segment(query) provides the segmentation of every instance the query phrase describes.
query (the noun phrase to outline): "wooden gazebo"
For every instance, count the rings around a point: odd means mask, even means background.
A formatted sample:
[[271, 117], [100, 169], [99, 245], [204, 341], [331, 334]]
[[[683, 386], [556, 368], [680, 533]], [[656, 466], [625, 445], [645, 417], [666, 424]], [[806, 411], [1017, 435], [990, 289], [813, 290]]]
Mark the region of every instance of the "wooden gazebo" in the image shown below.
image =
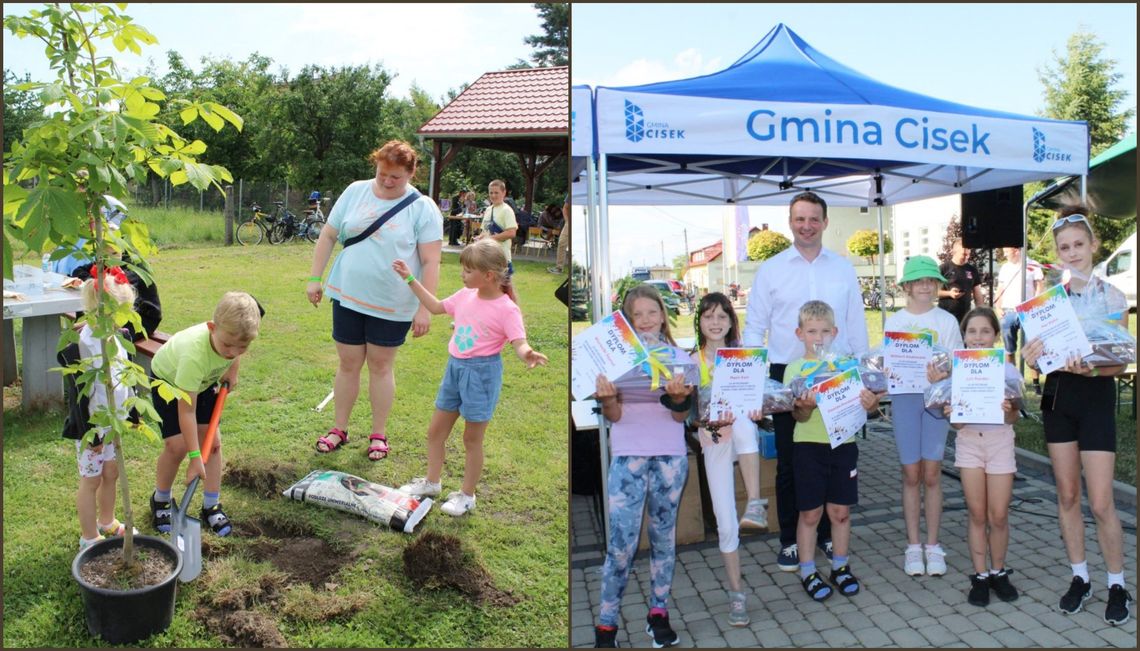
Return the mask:
[[436, 172], [432, 178], [430, 191], [432, 199], [438, 202], [442, 172], [462, 148], [468, 146], [514, 152], [518, 158], [526, 181], [524, 209], [531, 212], [536, 179], [561, 157], [567, 155], [569, 130], [569, 67], [561, 66], [511, 70], [485, 73], [418, 130], [417, 134], [433, 141], [433, 155], [436, 162]]

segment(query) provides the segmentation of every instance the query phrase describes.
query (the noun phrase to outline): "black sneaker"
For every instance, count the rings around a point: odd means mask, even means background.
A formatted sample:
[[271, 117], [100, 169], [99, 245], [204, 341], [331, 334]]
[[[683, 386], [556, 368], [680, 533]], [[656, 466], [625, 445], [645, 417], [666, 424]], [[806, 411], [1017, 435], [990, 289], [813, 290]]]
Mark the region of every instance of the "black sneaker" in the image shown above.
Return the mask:
[[1104, 621], [1111, 625], [1117, 626], [1125, 624], [1128, 620], [1130, 615], [1130, 611], [1129, 607], [1132, 601], [1132, 597], [1122, 585], [1114, 584], [1109, 589], [1109, 594], [1108, 601], [1104, 617]]
[[1091, 597], [1091, 585], [1078, 576], [1074, 576], [1069, 589], [1061, 598], [1059, 606], [1061, 611], [1067, 614], [1077, 614], [1082, 608], [1083, 603]]
[[980, 576], [976, 574], [970, 577], [971, 583], [971, 588], [968, 594], [968, 603], [975, 606], [982, 607], [988, 606], [990, 600], [989, 593], [991, 585], [987, 577]]
[[150, 501], [150, 506], [152, 513], [152, 523], [155, 529], [162, 533], [170, 533], [171, 529], [171, 523], [172, 511], [175, 507], [175, 503], [172, 496], [170, 501], [161, 502], [157, 501], [153, 492]]
[[777, 557], [777, 563], [780, 570], [788, 572], [797, 572], [799, 569], [798, 546], [794, 543], [782, 548]]
[[220, 502], [207, 509], [204, 506], [201, 510], [201, 519], [210, 526], [214, 533], [221, 537], [227, 536], [232, 531], [232, 526], [229, 519], [223, 511]]
[[652, 637], [653, 641], [653, 648], [659, 649], [674, 646], [679, 643], [679, 637], [675, 631], [671, 628], [667, 614], [650, 614], [647, 618], [647, 622], [646, 633]]
[[594, 648], [617, 648], [618, 645], [616, 641], [617, 627], [601, 626], [595, 626], [595, 643]]
[[1009, 602], [1017, 600], [1019, 596], [1017, 589], [1010, 583], [1009, 576], [1013, 571], [1008, 569], [1004, 569], [996, 575], [991, 574], [988, 578], [990, 586], [999, 599], [1005, 602]]

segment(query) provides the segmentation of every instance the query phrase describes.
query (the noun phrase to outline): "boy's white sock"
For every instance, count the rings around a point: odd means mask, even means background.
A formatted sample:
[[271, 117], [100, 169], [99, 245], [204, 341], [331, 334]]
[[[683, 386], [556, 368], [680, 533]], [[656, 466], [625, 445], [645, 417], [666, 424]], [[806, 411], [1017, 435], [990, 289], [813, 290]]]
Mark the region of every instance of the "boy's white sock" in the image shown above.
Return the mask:
[[1082, 578], [1083, 582], [1089, 583], [1090, 581], [1088, 570], [1087, 561], [1081, 561], [1083, 562], [1071, 564], [1073, 575]]
[[1116, 585], [1124, 586], [1124, 575], [1123, 571], [1118, 573], [1107, 572], [1107, 585], [1110, 587]]

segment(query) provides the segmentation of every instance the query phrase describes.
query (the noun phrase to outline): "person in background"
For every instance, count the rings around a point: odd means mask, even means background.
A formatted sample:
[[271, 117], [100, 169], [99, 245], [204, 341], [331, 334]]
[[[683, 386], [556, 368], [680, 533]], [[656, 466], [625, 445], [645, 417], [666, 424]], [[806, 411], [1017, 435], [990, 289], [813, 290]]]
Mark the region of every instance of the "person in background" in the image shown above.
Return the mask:
[[969, 263], [970, 250], [964, 247], [962, 239], [958, 237], [952, 244], [950, 259], [939, 265], [939, 273], [946, 278], [945, 285], [938, 292], [938, 307], [952, 314], [956, 323], [960, 323], [973, 304], [983, 306], [986, 302], [980, 275], [976, 267]]
[[[1025, 275], [1022, 274], [1022, 261], [1023, 249], [1015, 247], [1004, 247], [1003, 252], [1006, 259], [1001, 266], [998, 273], [996, 294], [993, 302], [1001, 321], [1001, 331], [1008, 362], [1013, 364], [1018, 345], [1018, 336], [1020, 325], [1015, 309], [1017, 305], [1036, 296], [1044, 290], [1044, 275], [1040, 264], [1031, 258], [1025, 260]], [[1037, 395], [1041, 395], [1040, 374], [1035, 370], [1030, 368], [1034, 388]], [[1017, 281], [1024, 278], [1024, 299], [1022, 295], [1022, 290]], [[1024, 332], [1020, 336], [1024, 341]]]

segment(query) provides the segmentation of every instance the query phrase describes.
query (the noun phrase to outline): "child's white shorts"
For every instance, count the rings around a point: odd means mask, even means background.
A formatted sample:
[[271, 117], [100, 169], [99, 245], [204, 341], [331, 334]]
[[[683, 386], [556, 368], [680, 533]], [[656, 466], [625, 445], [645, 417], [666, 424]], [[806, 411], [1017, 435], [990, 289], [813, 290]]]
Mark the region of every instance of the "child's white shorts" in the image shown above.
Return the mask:
[[78, 468], [81, 477], [97, 477], [102, 474], [104, 463], [116, 460], [116, 454], [114, 444], [109, 441], [105, 441], [101, 449], [97, 452], [84, 442], [76, 440]]

